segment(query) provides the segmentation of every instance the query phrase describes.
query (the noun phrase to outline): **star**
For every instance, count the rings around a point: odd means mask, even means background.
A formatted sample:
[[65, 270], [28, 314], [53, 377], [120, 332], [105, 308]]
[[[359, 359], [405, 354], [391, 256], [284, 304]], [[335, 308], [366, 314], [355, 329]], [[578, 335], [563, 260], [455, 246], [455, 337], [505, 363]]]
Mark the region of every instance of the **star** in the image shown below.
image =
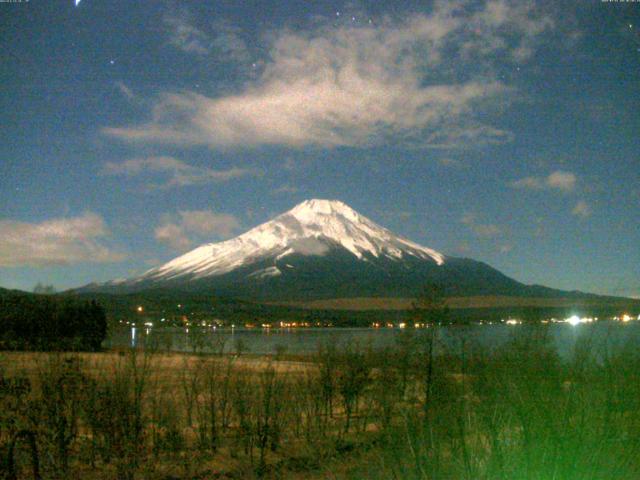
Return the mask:
[[112, 65], [116, 64], [115, 63], [115, 60], [113, 59], [111, 59], [109, 63]]

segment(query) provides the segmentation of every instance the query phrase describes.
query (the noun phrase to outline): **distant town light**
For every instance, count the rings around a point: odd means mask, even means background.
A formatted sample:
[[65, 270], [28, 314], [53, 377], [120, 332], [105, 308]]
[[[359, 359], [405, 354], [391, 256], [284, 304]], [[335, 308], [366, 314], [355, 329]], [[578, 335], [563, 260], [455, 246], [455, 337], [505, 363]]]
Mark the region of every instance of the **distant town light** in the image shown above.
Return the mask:
[[591, 318], [581, 318], [576, 315], [573, 315], [568, 318], [564, 320], [569, 324], [574, 326], [579, 324], [582, 323], [592, 322], [594, 320]]
[[143, 310], [143, 306], [138, 306], [137, 309], [138, 312], [143, 312], [144, 308]]
[[574, 326], [579, 324], [580, 322], [580, 318], [575, 315], [572, 316], [566, 319], [566, 322]]

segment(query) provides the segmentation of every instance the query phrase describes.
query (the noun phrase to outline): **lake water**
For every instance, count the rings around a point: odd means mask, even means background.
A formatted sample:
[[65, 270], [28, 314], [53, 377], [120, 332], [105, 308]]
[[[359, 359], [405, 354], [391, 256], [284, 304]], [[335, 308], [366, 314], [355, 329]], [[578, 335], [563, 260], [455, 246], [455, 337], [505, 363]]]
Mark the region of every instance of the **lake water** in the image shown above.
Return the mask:
[[[103, 346], [119, 348], [134, 347], [187, 352], [192, 351], [233, 353], [241, 349], [244, 353], [259, 354], [271, 354], [279, 352], [290, 354], [307, 354], [316, 352], [320, 345], [332, 344], [338, 346], [356, 343], [361, 346], [379, 349], [393, 346], [403, 330], [396, 328], [341, 328], [251, 329], [204, 329], [197, 331], [174, 328], [148, 329], [138, 327], [116, 330], [105, 342]], [[554, 342], [560, 354], [565, 356], [571, 353], [577, 341], [588, 341], [596, 349], [606, 348], [616, 349], [630, 345], [634, 348], [640, 348], [640, 321], [624, 323], [615, 321], [602, 321], [594, 323], [574, 325], [559, 323], [543, 325], [507, 325], [503, 324], [439, 327], [440, 344], [455, 348], [463, 342], [490, 348], [498, 347], [515, 336], [525, 336], [545, 333]], [[418, 335], [423, 330], [415, 330]]]

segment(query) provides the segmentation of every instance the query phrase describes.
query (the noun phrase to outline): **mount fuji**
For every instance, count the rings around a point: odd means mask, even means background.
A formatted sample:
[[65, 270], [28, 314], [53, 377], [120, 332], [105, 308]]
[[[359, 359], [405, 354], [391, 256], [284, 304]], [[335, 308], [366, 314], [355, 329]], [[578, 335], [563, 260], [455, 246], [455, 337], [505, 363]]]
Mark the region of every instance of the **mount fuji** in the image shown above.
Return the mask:
[[448, 256], [399, 236], [360, 214], [341, 201], [313, 199], [302, 202], [289, 211], [230, 240], [205, 244], [135, 278], [88, 285], [78, 290], [83, 292], [129, 293], [160, 289], [197, 292], [263, 301], [304, 300], [357, 297], [413, 297], [425, 283], [437, 283], [443, 286], [447, 295], [456, 296], [491, 295], [530, 296], [557, 296], [567, 293], [539, 286], [527, 286], [508, 277], [484, 263], [469, 259]]

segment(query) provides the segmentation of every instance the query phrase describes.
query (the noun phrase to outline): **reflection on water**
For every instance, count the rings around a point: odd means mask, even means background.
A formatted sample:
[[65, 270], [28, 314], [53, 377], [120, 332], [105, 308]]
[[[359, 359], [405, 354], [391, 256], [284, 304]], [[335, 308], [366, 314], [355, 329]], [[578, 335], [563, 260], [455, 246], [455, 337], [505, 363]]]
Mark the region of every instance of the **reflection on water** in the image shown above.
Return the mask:
[[[114, 330], [104, 344], [106, 348], [131, 346], [166, 351], [225, 353], [241, 351], [256, 354], [269, 354], [286, 352], [290, 354], [306, 354], [315, 352], [322, 345], [332, 344], [338, 346], [356, 342], [363, 347], [378, 349], [393, 346], [402, 329], [344, 328], [250, 329], [232, 328], [225, 329], [199, 328], [193, 329], [169, 328], [148, 328], [141, 332], [133, 328]], [[570, 353], [578, 340], [589, 343], [593, 348], [620, 348], [629, 344], [640, 347], [640, 322], [625, 323], [603, 321], [592, 324], [507, 325], [503, 324], [439, 327], [440, 345], [455, 348], [463, 342], [468, 346], [473, 344], [494, 349], [515, 336], [532, 335], [547, 335], [556, 346], [561, 356]], [[417, 335], [423, 334], [425, 330], [416, 330]]]
[[133, 348], [137, 347], [136, 346], [136, 327], [131, 327], [131, 335], [130, 346]]

